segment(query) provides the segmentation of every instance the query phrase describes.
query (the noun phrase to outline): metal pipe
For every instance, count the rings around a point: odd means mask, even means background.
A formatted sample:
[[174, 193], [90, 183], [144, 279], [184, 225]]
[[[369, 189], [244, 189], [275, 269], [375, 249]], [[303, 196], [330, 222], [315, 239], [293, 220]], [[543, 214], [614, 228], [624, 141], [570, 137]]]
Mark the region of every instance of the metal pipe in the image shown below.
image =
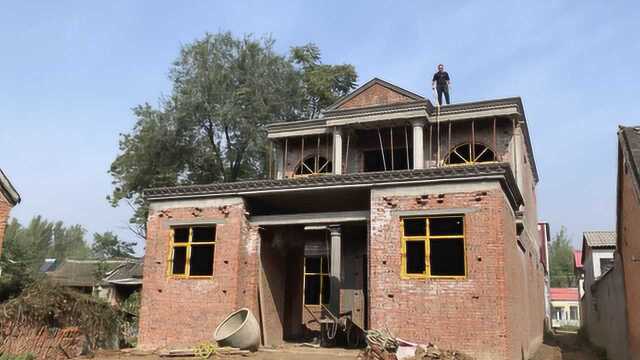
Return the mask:
[[347, 173], [348, 171], [348, 165], [350, 140], [350, 133], [348, 133], [347, 136], [346, 152], [345, 156], [344, 169], [345, 170], [344, 173]]
[[394, 170], [395, 170], [394, 163], [394, 155], [393, 136], [393, 129], [391, 126], [390, 131], [390, 150], [391, 156], [390, 154], [391, 165], [391, 169]]
[[410, 169], [411, 167], [410, 161], [409, 150], [408, 135], [407, 126], [405, 125], [404, 129], [405, 141], [406, 159], [407, 169]]
[[283, 163], [283, 177], [287, 177], [286, 174], [287, 162], [288, 144], [288, 138], [285, 138], [284, 156]]
[[382, 138], [381, 135], [379, 127], [377, 130], [380, 144], [380, 148], [383, 162], [384, 169], [386, 172], [387, 168], [386, 165], [386, 161], [384, 153]]

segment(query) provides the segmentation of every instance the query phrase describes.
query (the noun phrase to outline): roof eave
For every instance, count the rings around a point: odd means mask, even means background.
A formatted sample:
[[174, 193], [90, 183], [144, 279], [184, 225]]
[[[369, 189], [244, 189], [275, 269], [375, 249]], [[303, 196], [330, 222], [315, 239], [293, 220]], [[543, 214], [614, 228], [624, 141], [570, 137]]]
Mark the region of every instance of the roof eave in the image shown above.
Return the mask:
[[14, 206], [21, 202], [21, 198], [15, 187], [11, 183], [8, 178], [0, 168], [0, 190], [5, 196], [10, 203]]

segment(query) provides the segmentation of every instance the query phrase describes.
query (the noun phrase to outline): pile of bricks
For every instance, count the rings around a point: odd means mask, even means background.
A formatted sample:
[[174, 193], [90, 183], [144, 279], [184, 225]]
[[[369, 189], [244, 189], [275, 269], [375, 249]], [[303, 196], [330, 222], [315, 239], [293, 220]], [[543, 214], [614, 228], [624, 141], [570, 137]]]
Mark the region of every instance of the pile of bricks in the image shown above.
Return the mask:
[[53, 329], [46, 327], [35, 327], [17, 323], [7, 322], [0, 329], [0, 353], [12, 354], [16, 355], [29, 353], [33, 355], [38, 359], [57, 360], [68, 359], [77, 357], [81, 355], [85, 346], [85, 338], [77, 327], [72, 327], [61, 329]]

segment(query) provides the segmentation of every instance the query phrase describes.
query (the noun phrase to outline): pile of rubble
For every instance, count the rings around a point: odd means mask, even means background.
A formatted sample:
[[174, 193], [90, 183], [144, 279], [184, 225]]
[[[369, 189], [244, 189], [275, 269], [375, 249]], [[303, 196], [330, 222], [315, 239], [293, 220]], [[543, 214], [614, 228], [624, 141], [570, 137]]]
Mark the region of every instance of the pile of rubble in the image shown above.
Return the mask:
[[359, 358], [363, 360], [473, 360], [473, 358], [458, 351], [440, 349], [433, 344], [423, 345], [412, 343], [395, 337], [388, 331], [371, 330], [367, 332], [367, 348], [360, 354]]

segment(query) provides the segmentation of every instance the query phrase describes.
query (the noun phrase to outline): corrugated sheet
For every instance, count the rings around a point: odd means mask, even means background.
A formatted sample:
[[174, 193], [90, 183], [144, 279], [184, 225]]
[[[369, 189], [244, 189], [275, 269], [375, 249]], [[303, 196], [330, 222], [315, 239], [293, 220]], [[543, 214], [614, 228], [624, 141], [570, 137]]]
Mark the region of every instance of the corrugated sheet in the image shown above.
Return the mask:
[[584, 238], [588, 246], [593, 247], [616, 247], [616, 232], [612, 231], [591, 231], [589, 232], [584, 232]]

